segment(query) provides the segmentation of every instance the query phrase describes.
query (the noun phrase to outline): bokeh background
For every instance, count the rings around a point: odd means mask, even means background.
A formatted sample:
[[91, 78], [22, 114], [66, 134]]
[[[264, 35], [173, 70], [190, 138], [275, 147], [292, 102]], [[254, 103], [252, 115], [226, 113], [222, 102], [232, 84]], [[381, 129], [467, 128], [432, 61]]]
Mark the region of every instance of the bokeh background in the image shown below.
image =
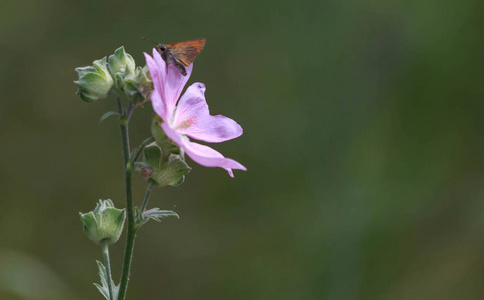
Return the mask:
[[[117, 206], [124, 206], [124, 184], [119, 130], [114, 117], [99, 125], [98, 118], [115, 105], [111, 99], [87, 105], [76, 94], [74, 67], [88, 65], [123, 45], [140, 65], [144, 65], [142, 51], [151, 51], [152, 45], [140, 39], [141, 35], [164, 43], [206, 37], [208, 45], [197, 59], [190, 82], [201, 81], [207, 85], [207, 99], [213, 114], [223, 114], [236, 120], [245, 128], [243, 137], [213, 147], [249, 167], [247, 172], [237, 171], [233, 180], [222, 169], [203, 168], [190, 161], [193, 169], [181, 187], [155, 190], [150, 205], [177, 211], [182, 218], [148, 223], [138, 235], [127, 299], [392, 299], [484, 299], [484, 125], [483, 2], [479, 0], [369, 1], [118, 1], [2, 0], [0, 12], [0, 194], [0, 300], [103, 299], [91, 283], [99, 281], [95, 260], [102, 260], [100, 249], [84, 237], [78, 213], [91, 210], [98, 199], [112, 198]], [[151, 106], [135, 112], [130, 131], [133, 147], [149, 136]], [[114, 276], [119, 279], [124, 241], [111, 248]], [[146, 182], [134, 177], [135, 201], [141, 203]]]

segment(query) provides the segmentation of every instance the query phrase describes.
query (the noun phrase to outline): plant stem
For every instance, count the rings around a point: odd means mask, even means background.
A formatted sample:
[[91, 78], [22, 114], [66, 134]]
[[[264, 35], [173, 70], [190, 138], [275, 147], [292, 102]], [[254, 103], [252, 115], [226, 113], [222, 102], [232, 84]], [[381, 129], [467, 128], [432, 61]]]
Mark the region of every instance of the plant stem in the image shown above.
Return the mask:
[[113, 295], [113, 288], [112, 284], [113, 284], [111, 269], [110, 264], [109, 251], [109, 247], [108, 243], [105, 239], [103, 242], [102, 240], [102, 249], [105, 266], [108, 277], [108, 286], [110, 299], [115, 300]]
[[[125, 249], [122, 272], [120, 283], [120, 287], [118, 296], [118, 300], [124, 300], [126, 294], [128, 283], [136, 234], [135, 224], [134, 210], [132, 198], [131, 176], [132, 172], [132, 164], [130, 157], [128, 126], [128, 119], [125, 113], [120, 119], [120, 125], [123, 150], [123, 154], [125, 170], [126, 198], [127, 206], [127, 233]], [[120, 104], [120, 99], [117, 97], [118, 104]]]
[[147, 206], [152, 190], [154, 186], [154, 182], [153, 180], [149, 180], [149, 182], [146, 191], [144, 199], [142, 205], [140, 209], [141, 214], [144, 212]]

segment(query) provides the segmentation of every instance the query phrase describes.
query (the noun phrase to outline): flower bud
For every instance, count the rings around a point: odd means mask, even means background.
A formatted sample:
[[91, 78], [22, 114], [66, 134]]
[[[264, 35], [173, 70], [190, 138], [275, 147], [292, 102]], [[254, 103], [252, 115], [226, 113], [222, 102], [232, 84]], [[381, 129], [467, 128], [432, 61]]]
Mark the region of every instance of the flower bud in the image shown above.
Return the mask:
[[106, 57], [102, 58], [93, 62], [93, 66], [81, 67], [75, 69], [79, 76], [79, 80], [73, 82], [79, 86], [78, 94], [80, 95], [81, 99], [87, 102], [93, 102], [100, 99], [106, 98], [113, 85], [114, 82], [108, 70], [106, 59]]
[[184, 182], [185, 176], [191, 169], [180, 155], [173, 154], [169, 152], [164, 153], [160, 147], [155, 142], [147, 146], [143, 149], [143, 162], [135, 165], [137, 170], [143, 177], [154, 181], [157, 186], [161, 187], [169, 185], [172, 186], [178, 186]]
[[153, 89], [153, 83], [150, 76], [149, 72], [146, 66], [142, 68], [140, 67], [136, 67], [134, 74], [128, 74], [124, 79], [124, 84], [123, 88], [126, 95], [132, 99], [135, 103], [142, 102], [150, 96]]
[[151, 94], [154, 88], [153, 86], [153, 82], [151, 76], [149, 72], [148, 66], [145, 65], [141, 70], [141, 74], [140, 91], [145, 98], [148, 98]]
[[126, 53], [124, 47], [122, 46], [116, 50], [114, 54], [109, 56], [108, 63], [109, 72], [115, 80], [115, 84], [118, 89], [123, 89], [124, 85], [124, 78], [129, 75], [131, 75], [135, 73], [136, 64], [133, 58], [130, 54]]
[[126, 215], [124, 209], [116, 209], [112, 201], [108, 199], [109, 200], [100, 200], [93, 211], [84, 214], [80, 213], [80, 217], [83, 224], [83, 229], [88, 238], [97, 244], [100, 244], [103, 240], [111, 244], [117, 242], [122, 232], [123, 227]]

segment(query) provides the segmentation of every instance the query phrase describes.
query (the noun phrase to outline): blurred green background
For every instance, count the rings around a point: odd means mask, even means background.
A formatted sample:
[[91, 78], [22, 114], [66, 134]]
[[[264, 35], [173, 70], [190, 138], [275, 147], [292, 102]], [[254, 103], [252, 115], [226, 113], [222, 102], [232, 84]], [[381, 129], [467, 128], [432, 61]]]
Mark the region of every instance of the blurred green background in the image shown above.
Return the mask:
[[[206, 95], [212, 114], [222, 114], [237, 120], [244, 129], [243, 137], [213, 147], [247, 166], [248, 172], [236, 171], [232, 180], [223, 169], [204, 168], [189, 161], [193, 169], [181, 187], [155, 190], [150, 205], [177, 211], [182, 218], [146, 224], [138, 235], [127, 299], [440, 299], [484, 299], [484, 117], [483, 2], [478, 0], [454, 1], [212, 1], [118, 1], [2, 0], [0, 14], [0, 139], [0, 300], [103, 299], [91, 283], [99, 281], [95, 259], [102, 260], [100, 249], [85, 238], [77, 212], [93, 210], [96, 200], [110, 198], [119, 206], [124, 206], [124, 184], [119, 130], [113, 117], [99, 126], [98, 118], [114, 106], [112, 99], [86, 105], [75, 93], [76, 67], [88, 65], [123, 45], [139, 64], [144, 66], [143, 51], [151, 51], [152, 45], [140, 39], [141, 35], [164, 43], [206, 37], [207, 46], [197, 59], [189, 84], [199, 80], [207, 85]], [[149, 104], [134, 114], [130, 131], [133, 147], [149, 136], [151, 109]], [[114, 276], [119, 279], [124, 238], [111, 249]], [[135, 200], [140, 204], [146, 183], [136, 175], [134, 180]]]

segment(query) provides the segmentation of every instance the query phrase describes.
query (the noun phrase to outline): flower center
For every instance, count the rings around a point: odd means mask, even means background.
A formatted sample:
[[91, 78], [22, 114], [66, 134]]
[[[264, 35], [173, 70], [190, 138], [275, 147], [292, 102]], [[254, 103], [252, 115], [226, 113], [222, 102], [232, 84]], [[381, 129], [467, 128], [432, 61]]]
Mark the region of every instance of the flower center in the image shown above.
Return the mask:
[[174, 130], [182, 130], [190, 128], [192, 125], [196, 124], [195, 118], [193, 117], [184, 120], [180, 122], [175, 126]]

